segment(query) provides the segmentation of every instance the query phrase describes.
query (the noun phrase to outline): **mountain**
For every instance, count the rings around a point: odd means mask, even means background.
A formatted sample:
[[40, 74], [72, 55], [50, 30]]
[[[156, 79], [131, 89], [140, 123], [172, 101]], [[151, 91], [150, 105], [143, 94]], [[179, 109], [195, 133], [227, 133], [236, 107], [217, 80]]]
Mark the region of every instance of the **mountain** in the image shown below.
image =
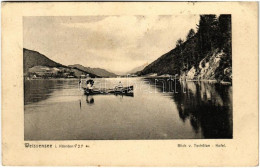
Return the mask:
[[75, 65], [67, 65], [69, 66], [67, 67], [76, 68], [83, 71], [90, 73], [93, 73], [91, 69], [92, 68], [81, 66], [83, 65], [77, 64], [73, 64]]
[[36, 51], [30, 50], [24, 48], [23, 51], [23, 61], [24, 65], [23, 69], [24, 73], [27, 73], [29, 69], [35, 66], [39, 66], [56, 67], [67, 67], [54, 61], [50, 59], [44, 55]]
[[69, 65], [69, 67], [77, 68], [84, 71], [94, 74], [101, 77], [116, 77], [117, 75], [104, 69], [98, 68], [92, 68], [83, 66], [79, 64], [75, 64], [73, 65]]
[[134, 74], [138, 72], [143, 70], [147, 65], [148, 67], [148, 63], [146, 63], [142, 65], [134, 68], [130, 71], [126, 73], [128, 74]]
[[[99, 77], [99, 75], [96, 75], [88, 71], [85, 71], [76, 67], [69, 67], [56, 62], [50, 59], [44, 55], [36, 51], [31, 50], [23, 48], [23, 60], [24, 68], [23, 66], [24, 75], [27, 76], [35, 75], [43, 77], [65, 77], [69, 76], [80, 77], [81, 75], [85, 75], [88, 74], [92, 77]], [[56, 68], [57, 73], [52, 72], [54, 67], [54, 69]]]
[[115, 77], [118, 75], [114, 73], [113, 73], [101, 68], [92, 68], [92, 69], [94, 73], [95, 74], [99, 76], [106, 77]]
[[218, 17], [215, 15], [201, 15], [200, 18], [199, 25], [197, 25], [197, 33], [192, 29], [187, 33], [186, 41], [179, 39], [176, 43], [176, 47], [170, 51], [166, 53], [153, 62], [147, 66], [140, 72], [138, 72], [138, 75], [142, 75], [153, 74], [162, 75], [166, 74], [177, 75], [181, 78], [195, 80], [199, 79], [214, 80], [232, 82], [232, 66], [231, 23], [231, 15], [221, 15]]

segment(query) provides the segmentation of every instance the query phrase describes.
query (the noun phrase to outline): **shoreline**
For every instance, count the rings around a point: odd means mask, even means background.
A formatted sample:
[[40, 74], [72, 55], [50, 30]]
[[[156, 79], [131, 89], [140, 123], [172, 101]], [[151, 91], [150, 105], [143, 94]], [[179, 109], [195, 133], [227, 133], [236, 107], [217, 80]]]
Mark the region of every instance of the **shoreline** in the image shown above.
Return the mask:
[[[172, 78], [173, 80], [176, 79], [180, 81], [193, 82], [204, 82], [213, 83], [217, 83], [225, 85], [232, 85], [232, 82], [223, 81], [219, 81], [211, 79], [199, 79], [201, 80], [195, 79], [189, 79], [183, 80], [176, 78]], [[30, 79], [26, 79], [25, 77], [24, 81], [37, 80], [79, 80], [79, 78], [44, 78]], [[143, 76], [139, 76], [137, 77], [120, 77], [121, 78], [151, 78], [149, 79], [156, 78], [170, 78], [170, 76]], [[110, 77], [111, 78], [104, 77], [103, 79], [111, 79], [115, 78], [115, 79], [119, 77]], [[102, 79], [103, 78], [96, 78], [98, 79]], [[84, 79], [86, 78], [81, 78]], [[93, 79], [95, 79], [94, 77]]]
[[[174, 79], [172, 80], [176, 79], [180, 81], [193, 82], [204, 82], [215, 83], [219, 83], [225, 85], [232, 85], [232, 82], [224, 81], [218, 81], [215, 79], [189, 79], [183, 80], [178, 78], [174, 78], [174, 75], [172, 79]], [[139, 77], [146, 78], [171, 78], [171, 76], [141, 76]]]

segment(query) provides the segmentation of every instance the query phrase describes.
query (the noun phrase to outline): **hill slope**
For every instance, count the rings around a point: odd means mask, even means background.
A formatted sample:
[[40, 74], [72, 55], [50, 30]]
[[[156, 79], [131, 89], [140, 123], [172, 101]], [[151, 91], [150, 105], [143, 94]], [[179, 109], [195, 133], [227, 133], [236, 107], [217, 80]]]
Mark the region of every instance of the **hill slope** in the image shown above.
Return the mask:
[[168, 74], [174, 75], [178, 74], [181, 78], [196, 79], [209, 79], [227, 81], [232, 81], [232, 64], [231, 41], [231, 15], [220, 15], [218, 18], [214, 15], [201, 15], [197, 33], [192, 29], [190, 31], [185, 42], [179, 38], [174, 49], [163, 55], [153, 62], [146, 67], [142, 71], [137, 74], [144, 75], [152, 73], [157, 73], [157, 75]]
[[44, 55], [36, 51], [30, 50], [24, 48], [23, 51], [23, 61], [24, 65], [23, 69], [24, 73], [27, 73], [29, 69], [35, 66], [39, 66], [56, 67], [67, 67], [54, 61], [50, 59]]
[[[85, 71], [79, 68], [75, 67], [69, 67], [56, 62], [50, 59], [44, 55], [36, 51], [31, 50], [23, 48], [23, 60], [24, 68], [23, 66], [24, 75], [27, 76], [28, 76], [28, 74], [29, 70], [40, 71], [41, 71], [41, 66], [48, 68], [59, 68], [59, 71], [61, 71], [61, 73], [65, 73], [74, 74], [74, 76], [79, 77], [80, 77], [80, 75], [88, 74], [92, 77], [99, 77], [99, 75], [96, 75], [92, 73], [89, 71]], [[61, 77], [64, 77], [64, 75], [61, 75]]]
[[106, 77], [114, 77], [118, 76], [114, 73], [113, 73], [101, 68], [92, 68], [92, 69], [94, 73], [95, 74], [99, 76]]
[[100, 68], [92, 68], [83, 66], [79, 64], [75, 64], [73, 65], [69, 65], [69, 67], [77, 68], [78, 69], [94, 74], [101, 77], [116, 77], [117, 75], [104, 69]]
[[132, 69], [131, 71], [127, 72], [127, 74], [134, 74], [138, 72], [143, 70], [148, 64], [147, 62], [146, 64], [144, 64], [138, 67]]

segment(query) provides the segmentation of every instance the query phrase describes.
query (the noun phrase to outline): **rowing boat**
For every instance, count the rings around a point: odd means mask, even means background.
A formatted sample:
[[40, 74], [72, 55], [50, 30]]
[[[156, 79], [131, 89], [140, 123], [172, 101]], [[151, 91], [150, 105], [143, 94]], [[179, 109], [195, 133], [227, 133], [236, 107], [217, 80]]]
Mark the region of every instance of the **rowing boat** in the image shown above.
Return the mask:
[[112, 89], [94, 89], [90, 90], [85, 87], [81, 87], [84, 89], [84, 93], [87, 95], [95, 95], [104, 94], [102, 95], [111, 94], [118, 95], [133, 96], [133, 86], [129, 86], [127, 87], [121, 87], [120, 89], [120, 87]]

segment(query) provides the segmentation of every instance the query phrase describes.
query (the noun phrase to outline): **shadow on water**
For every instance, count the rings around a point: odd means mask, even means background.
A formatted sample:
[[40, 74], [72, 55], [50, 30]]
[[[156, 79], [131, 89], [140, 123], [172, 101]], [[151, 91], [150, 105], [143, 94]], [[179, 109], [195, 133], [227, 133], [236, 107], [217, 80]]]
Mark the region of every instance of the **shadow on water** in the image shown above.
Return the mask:
[[224, 139], [233, 137], [232, 104], [232, 86], [224, 85], [216, 83], [202, 82], [188, 82], [172, 81], [166, 78], [157, 80], [153, 79], [144, 79], [148, 81], [161, 92], [165, 93], [165, 96], [171, 97], [176, 104], [178, 111], [180, 119], [184, 122], [189, 121], [193, 129], [197, 134], [201, 128], [204, 138], [220, 138]]

